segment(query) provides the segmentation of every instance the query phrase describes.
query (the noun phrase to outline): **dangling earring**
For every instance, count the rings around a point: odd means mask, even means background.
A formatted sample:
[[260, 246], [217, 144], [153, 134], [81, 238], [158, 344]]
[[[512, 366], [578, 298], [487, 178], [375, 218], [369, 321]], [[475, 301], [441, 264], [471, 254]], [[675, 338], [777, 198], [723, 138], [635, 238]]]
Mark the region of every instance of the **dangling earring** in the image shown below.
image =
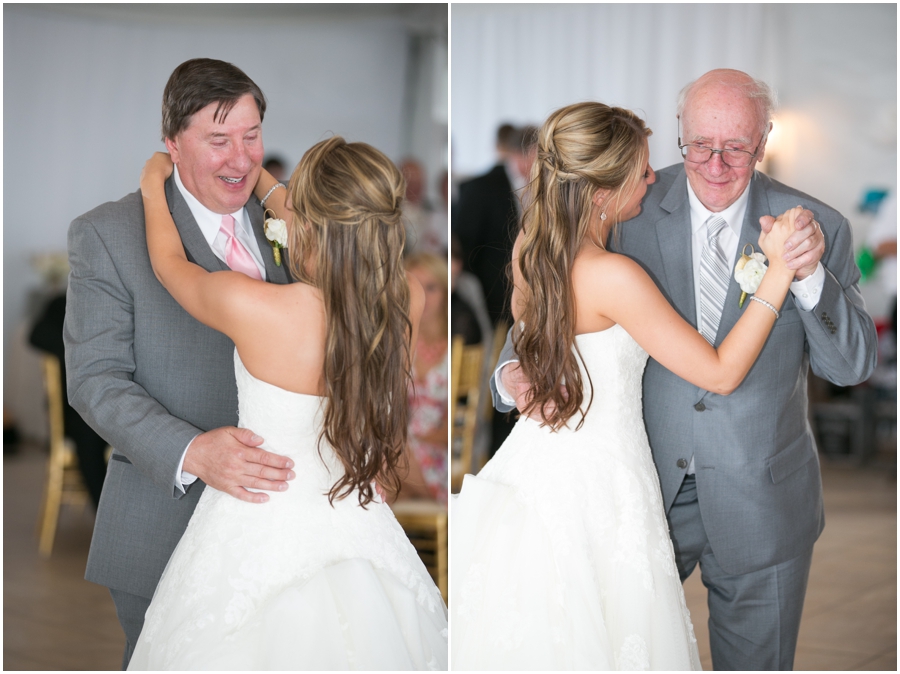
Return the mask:
[[600, 216], [601, 221], [605, 221], [607, 218], [607, 216], [605, 212], [602, 212], [601, 211]]

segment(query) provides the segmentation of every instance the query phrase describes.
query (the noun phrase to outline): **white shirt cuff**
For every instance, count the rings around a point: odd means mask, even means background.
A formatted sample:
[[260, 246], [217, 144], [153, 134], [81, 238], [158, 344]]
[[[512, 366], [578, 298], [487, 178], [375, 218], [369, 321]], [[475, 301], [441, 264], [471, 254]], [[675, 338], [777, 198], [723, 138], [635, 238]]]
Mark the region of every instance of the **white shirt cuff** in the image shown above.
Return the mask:
[[812, 311], [816, 307], [821, 295], [825, 279], [825, 271], [823, 265], [819, 262], [814, 272], [809, 276], [802, 280], [792, 282], [790, 288], [792, 294], [796, 303], [800, 309], [807, 312]]
[[192, 440], [185, 449], [178, 464], [175, 476], [175, 486], [183, 493], [185, 493], [185, 487], [193, 483], [198, 479], [195, 475], [183, 470], [183, 464], [188, 450], [193, 441], [193, 438]]
[[515, 407], [516, 405], [515, 399], [511, 397], [502, 382], [500, 374], [503, 368], [504, 367], [509, 364], [519, 362], [516, 360], [509, 360], [499, 364], [498, 365], [494, 374], [495, 386], [500, 400], [507, 405]]

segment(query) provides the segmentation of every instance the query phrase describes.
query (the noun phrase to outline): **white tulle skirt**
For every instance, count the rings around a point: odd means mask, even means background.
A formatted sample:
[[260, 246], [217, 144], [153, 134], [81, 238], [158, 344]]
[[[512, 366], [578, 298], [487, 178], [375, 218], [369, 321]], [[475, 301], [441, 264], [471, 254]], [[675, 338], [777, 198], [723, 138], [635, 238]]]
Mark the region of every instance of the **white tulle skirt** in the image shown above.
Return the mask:
[[185, 532], [168, 563], [149, 608], [129, 669], [167, 670], [446, 670], [448, 655], [447, 613], [441, 595], [387, 504], [376, 501], [360, 507], [357, 493], [330, 502], [326, 494], [343, 473], [343, 465], [325, 442], [320, 444], [321, 398], [284, 391], [252, 377], [235, 356], [241, 423], [266, 437], [265, 449], [293, 458], [296, 477], [285, 492], [272, 492], [266, 504], [246, 503], [207, 486]]
[[558, 446], [559, 435], [552, 436], [531, 420], [521, 420], [505, 445], [480, 476], [466, 476], [460, 495], [451, 499], [451, 661], [453, 670], [700, 670], [696, 641], [678, 575], [659, 497], [658, 479], [639, 465], [608, 458], [601, 470], [587, 456], [603, 452], [601, 447]]

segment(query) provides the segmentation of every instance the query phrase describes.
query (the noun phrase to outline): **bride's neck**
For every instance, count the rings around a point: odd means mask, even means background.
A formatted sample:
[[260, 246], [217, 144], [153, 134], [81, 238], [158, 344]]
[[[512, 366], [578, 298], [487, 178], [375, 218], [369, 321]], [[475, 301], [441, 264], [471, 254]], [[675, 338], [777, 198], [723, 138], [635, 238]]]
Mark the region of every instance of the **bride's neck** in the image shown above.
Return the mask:
[[613, 218], [608, 215], [605, 220], [601, 219], [599, 209], [594, 208], [592, 212], [588, 230], [582, 245], [589, 245], [596, 247], [598, 243], [605, 249], [612, 228], [615, 224]]

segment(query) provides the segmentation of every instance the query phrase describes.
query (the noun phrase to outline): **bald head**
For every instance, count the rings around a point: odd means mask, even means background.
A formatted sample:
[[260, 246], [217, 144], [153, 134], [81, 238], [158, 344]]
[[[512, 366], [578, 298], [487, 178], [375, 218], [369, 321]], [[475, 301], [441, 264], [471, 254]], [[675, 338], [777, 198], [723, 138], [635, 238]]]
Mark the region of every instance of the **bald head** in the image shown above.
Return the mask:
[[735, 150], [747, 153], [750, 164], [746, 166], [726, 164], [721, 152], [712, 153], [707, 161], [698, 162], [685, 158], [685, 172], [694, 192], [704, 206], [712, 212], [721, 212], [735, 202], [747, 188], [752, 177], [754, 165], [763, 159], [774, 105], [774, 94], [767, 85], [740, 71], [722, 69], [709, 72], [686, 86], [679, 95], [680, 143], [715, 150]]
[[741, 71], [732, 69], [717, 69], [708, 72], [684, 87], [678, 95], [676, 112], [679, 119], [683, 121], [685, 113], [693, 107], [692, 99], [696, 96], [730, 90], [738, 98], [743, 98], [752, 109], [758, 120], [760, 129], [765, 128], [767, 132], [777, 104], [776, 95], [769, 85]]

